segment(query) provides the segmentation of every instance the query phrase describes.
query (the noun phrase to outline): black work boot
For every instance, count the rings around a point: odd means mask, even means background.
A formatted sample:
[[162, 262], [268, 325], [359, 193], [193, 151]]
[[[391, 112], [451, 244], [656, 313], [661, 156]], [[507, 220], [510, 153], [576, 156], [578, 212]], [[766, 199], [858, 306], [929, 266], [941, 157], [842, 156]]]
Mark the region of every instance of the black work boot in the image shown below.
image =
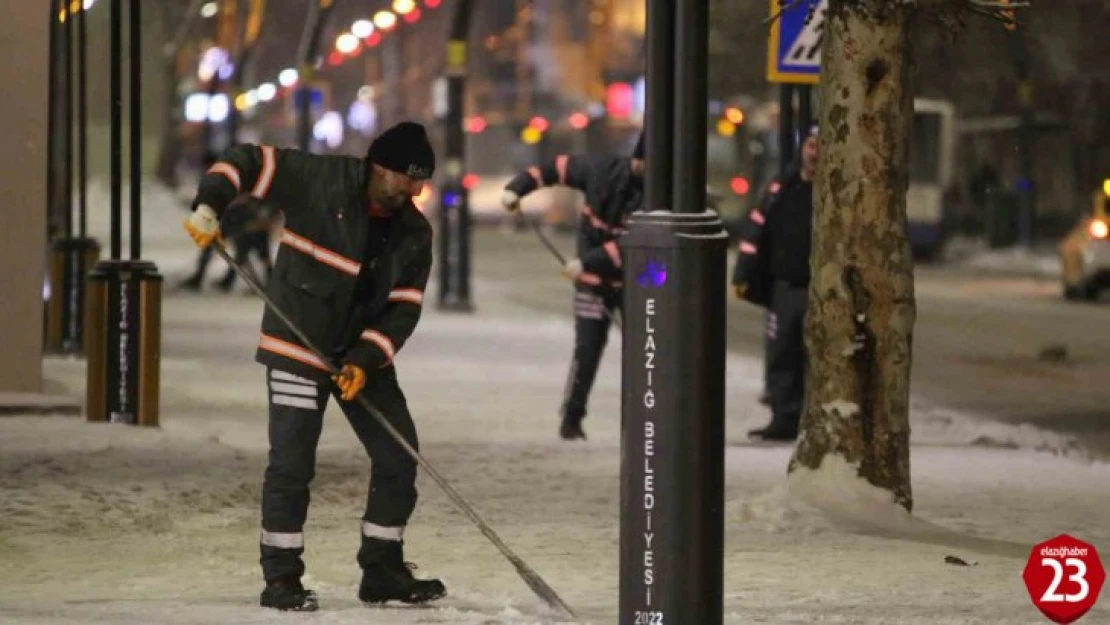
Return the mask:
[[580, 420], [564, 419], [561, 424], [560, 429], [560, 435], [563, 440], [569, 441], [579, 439], [584, 440], [588, 439], [582, 427]]
[[260, 597], [260, 606], [285, 611], [301, 611], [310, 612], [319, 609], [315, 591], [305, 589], [299, 579], [283, 578], [268, 582]]
[[773, 417], [771, 423], [766, 427], [753, 430], [748, 432], [749, 437], [753, 439], [771, 442], [787, 442], [796, 440], [799, 433], [797, 417], [792, 417], [783, 418]]
[[444, 584], [438, 579], [416, 579], [411, 572], [416, 566], [404, 561], [402, 541], [385, 540], [363, 536], [361, 548], [358, 555], [358, 561], [363, 570], [363, 574], [358, 595], [361, 601], [372, 604], [378, 604], [395, 601], [411, 604], [422, 604], [441, 598], [447, 594]]
[[586, 435], [582, 427], [582, 422], [585, 416], [576, 416], [564, 411], [562, 418], [559, 432], [562, 439], [568, 441], [577, 439], [586, 440]]

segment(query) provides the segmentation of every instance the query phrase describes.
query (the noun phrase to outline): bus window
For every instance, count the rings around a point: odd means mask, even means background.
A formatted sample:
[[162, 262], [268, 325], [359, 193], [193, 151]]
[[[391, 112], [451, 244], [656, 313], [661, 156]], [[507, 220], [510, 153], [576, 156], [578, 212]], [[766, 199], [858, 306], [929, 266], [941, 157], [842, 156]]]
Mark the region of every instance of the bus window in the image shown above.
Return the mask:
[[934, 113], [916, 112], [913, 117], [912, 139], [910, 149], [910, 183], [925, 184], [940, 184], [941, 125], [942, 121], [940, 114]]

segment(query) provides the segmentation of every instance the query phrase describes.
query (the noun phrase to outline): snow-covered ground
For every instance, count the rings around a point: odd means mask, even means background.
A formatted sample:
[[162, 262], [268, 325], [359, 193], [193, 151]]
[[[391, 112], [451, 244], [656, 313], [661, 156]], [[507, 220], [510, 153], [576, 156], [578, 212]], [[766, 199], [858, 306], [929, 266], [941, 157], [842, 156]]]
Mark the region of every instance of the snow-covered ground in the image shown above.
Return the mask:
[[[259, 488], [266, 455], [266, 415], [263, 371], [251, 361], [261, 303], [248, 296], [169, 296], [164, 303], [161, 429], [87, 424], [77, 417], [0, 417], [0, 623], [112, 623], [121, 625], [279, 622], [490, 625], [558, 622], [517, 577], [514, 570], [424, 474], [419, 479], [421, 498], [406, 537], [406, 556], [445, 581], [451, 594], [440, 607], [371, 609], [356, 602], [358, 525], [369, 464], [339, 411], [328, 409], [306, 532], [308, 583], [319, 592], [322, 610], [314, 615], [279, 615], [256, 607], [260, 583], [257, 547]], [[754, 401], [761, 385], [762, 363], [730, 355], [728, 362], [725, 609], [727, 623], [1045, 623], [1029, 599], [1020, 576], [1032, 544], [1065, 532], [1110, 550], [1110, 465], [1088, 462], [1071, 441], [1033, 429], [1011, 427], [937, 409], [924, 398], [915, 399], [912, 420], [915, 511], [908, 516], [859, 483], [839, 462], [786, 480], [790, 448], [744, 445], [744, 430], [763, 423], [766, 411]], [[616, 623], [619, 524], [619, 336], [614, 332], [592, 399], [587, 443], [567, 444], [556, 439], [556, 415], [573, 338], [570, 319], [531, 312], [508, 303], [500, 285], [479, 283], [481, 309], [473, 315], [451, 315], [429, 306], [417, 333], [397, 358], [401, 379], [419, 429], [422, 452], [496, 530], [590, 624]], [[175, 235], [183, 212], [177, 207], [149, 205], [150, 253], [167, 275], [182, 276], [193, 254]], [[51, 358], [44, 365], [49, 378], [81, 397], [85, 371], [82, 361]], [[1110, 623], [1106, 600], [1080, 622]], [[951, 554], [975, 566], [945, 564]]]
[[1062, 270], [1060, 258], [1054, 247], [1039, 247], [1032, 250], [1021, 247], [1012, 247], [997, 249], [990, 249], [982, 239], [963, 237], [954, 237], [946, 243], [941, 258], [951, 266], [979, 272], [1028, 277], [1051, 279], [1059, 278]]

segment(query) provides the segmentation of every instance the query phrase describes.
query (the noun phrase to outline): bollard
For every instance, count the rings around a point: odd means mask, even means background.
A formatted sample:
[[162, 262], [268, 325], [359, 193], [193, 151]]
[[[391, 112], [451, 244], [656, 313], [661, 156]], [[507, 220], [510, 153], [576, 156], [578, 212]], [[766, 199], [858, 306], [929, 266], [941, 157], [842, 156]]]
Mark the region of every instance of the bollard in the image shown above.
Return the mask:
[[723, 589], [725, 327], [727, 234], [716, 213], [677, 213], [661, 211], [633, 214], [623, 241], [625, 276], [624, 292], [620, 568], [620, 624], [710, 625], [722, 623]]
[[49, 293], [46, 306], [45, 335], [44, 348], [46, 352], [84, 354], [88, 348], [84, 330], [85, 309], [87, 304], [86, 276], [100, 258], [100, 248], [98, 242], [91, 238], [58, 238], [51, 243], [49, 262]]
[[439, 249], [438, 257], [439, 267], [439, 291], [437, 303], [439, 309], [457, 312], [473, 312], [470, 294], [470, 222], [468, 194], [465, 188], [453, 182], [449, 182], [440, 189], [438, 229]]
[[116, 261], [99, 262], [89, 274], [87, 287], [88, 301], [85, 332], [88, 339], [86, 419], [91, 422], [125, 423], [130, 425], [159, 426], [159, 393], [162, 277], [150, 261]]

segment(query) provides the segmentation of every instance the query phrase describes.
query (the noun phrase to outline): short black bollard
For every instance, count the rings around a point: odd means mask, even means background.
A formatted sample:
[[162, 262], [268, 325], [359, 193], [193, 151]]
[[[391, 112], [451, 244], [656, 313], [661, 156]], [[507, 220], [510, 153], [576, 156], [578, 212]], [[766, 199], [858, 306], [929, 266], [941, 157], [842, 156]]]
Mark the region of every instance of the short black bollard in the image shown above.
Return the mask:
[[623, 361], [620, 574], [620, 625], [710, 625], [722, 623], [723, 593], [725, 318], [727, 235], [717, 214], [657, 212], [633, 214], [623, 241], [625, 271]]
[[100, 258], [100, 247], [97, 241], [91, 238], [58, 238], [51, 243], [49, 262], [49, 293], [47, 297], [44, 347], [46, 351], [56, 353], [86, 354], [87, 346], [84, 333], [84, 313], [87, 303], [86, 276]]
[[117, 261], [99, 262], [88, 277], [88, 313], [86, 319], [86, 331], [88, 339], [86, 419], [91, 422], [108, 422], [134, 425], [155, 426], [159, 425], [159, 397], [162, 277], [150, 261]]

